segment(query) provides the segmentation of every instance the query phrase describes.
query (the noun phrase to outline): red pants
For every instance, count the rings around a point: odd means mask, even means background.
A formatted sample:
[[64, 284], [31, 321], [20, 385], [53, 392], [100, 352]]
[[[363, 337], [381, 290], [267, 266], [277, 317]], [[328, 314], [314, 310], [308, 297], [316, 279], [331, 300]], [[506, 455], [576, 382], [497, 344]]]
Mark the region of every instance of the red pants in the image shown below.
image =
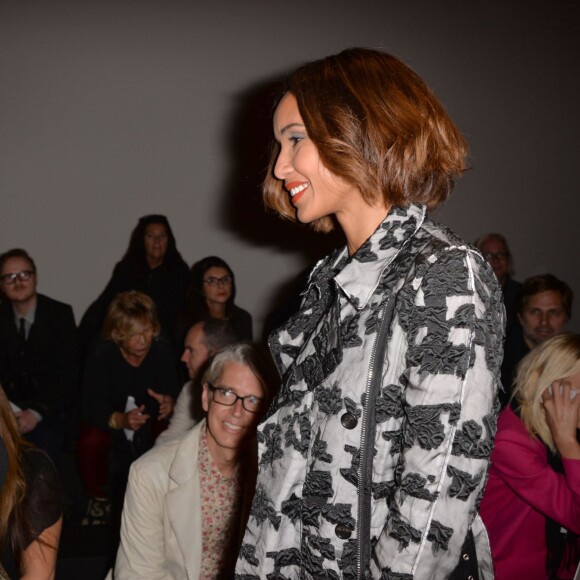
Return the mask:
[[108, 460], [111, 441], [110, 434], [106, 431], [82, 422], [76, 446], [77, 460], [80, 473], [86, 490], [89, 495], [101, 498], [107, 497], [106, 485], [108, 482]]

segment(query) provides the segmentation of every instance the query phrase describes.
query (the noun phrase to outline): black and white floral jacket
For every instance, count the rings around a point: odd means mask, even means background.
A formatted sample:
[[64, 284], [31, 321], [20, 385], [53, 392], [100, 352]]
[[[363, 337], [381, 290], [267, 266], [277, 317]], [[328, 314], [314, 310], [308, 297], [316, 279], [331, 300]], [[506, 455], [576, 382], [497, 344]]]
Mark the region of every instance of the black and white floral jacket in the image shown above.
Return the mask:
[[479, 253], [445, 228], [427, 219], [424, 206], [394, 207], [367, 242], [350, 258], [344, 248], [318, 263], [311, 275], [300, 311], [270, 337], [270, 347], [283, 379], [281, 393], [259, 430], [259, 472], [257, 488], [236, 572], [237, 580], [301, 578], [410, 580], [447, 578], [459, 561], [461, 547], [471, 526], [475, 534], [481, 577], [493, 578], [487, 535], [476, 512], [486, 479], [498, 411], [496, 394], [502, 354], [504, 315], [500, 290], [492, 271]]

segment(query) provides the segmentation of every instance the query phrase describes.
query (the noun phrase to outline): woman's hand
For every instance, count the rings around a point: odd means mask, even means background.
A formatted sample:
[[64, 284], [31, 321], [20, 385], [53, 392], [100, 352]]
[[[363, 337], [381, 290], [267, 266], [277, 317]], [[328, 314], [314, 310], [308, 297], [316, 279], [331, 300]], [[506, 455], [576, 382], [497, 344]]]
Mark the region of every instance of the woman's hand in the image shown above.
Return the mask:
[[545, 411], [546, 420], [558, 451], [563, 458], [572, 459], [580, 459], [580, 446], [578, 442], [576, 433], [578, 428], [580, 417], [580, 393], [575, 391], [568, 381], [556, 381], [542, 393], [542, 400]]
[[144, 425], [149, 418], [149, 415], [145, 414], [144, 415], [145, 405], [141, 405], [141, 406], [133, 409], [125, 413], [119, 413], [123, 416], [122, 420], [123, 428], [132, 430], [137, 431]]
[[21, 434], [25, 434], [33, 431], [36, 427], [39, 421], [36, 415], [27, 409], [28, 410], [22, 410], [15, 413], [16, 418], [18, 427]]
[[174, 402], [171, 396], [158, 393], [149, 388], [146, 392], [158, 402], [159, 406], [159, 411], [158, 420], [162, 420], [170, 416], [173, 412]]

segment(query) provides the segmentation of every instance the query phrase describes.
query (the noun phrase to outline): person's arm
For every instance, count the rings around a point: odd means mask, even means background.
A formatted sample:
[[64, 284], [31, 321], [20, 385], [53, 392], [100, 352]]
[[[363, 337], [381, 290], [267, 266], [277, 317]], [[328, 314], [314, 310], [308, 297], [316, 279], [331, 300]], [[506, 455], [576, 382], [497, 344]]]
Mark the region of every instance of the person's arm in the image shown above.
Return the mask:
[[165, 580], [167, 576], [164, 566], [163, 504], [166, 484], [162, 481], [168, 477], [155, 464], [148, 465], [138, 462], [131, 466], [128, 484], [123, 509], [120, 541], [115, 568], [115, 580]]
[[239, 340], [252, 342], [253, 338], [253, 325], [252, 318], [249, 312], [239, 307], [235, 307], [236, 309], [234, 314], [236, 319], [232, 325], [234, 331], [238, 337]]
[[152, 347], [155, 351], [155, 369], [156, 384], [151, 387], [157, 394], [169, 395], [175, 401], [180, 391], [180, 381], [177, 369], [177, 360], [173, 346], [163, 338], [157, 338]]
[[522, 500], [539, 512], [576, 533], [580, 533], [580, 460], [564, 459], [564, 473], [556, 473], [549, 464], [544, 446], [537, 440], [530, 437], [522, 424], [520, 429], [511, 428], [499, 430], [493, 453], [493, 464], [497, 474]]
[[42, 580], [54, 578], [62, 521], [62, 516], [66, 501], [55, 466], [47, 455], [40, 450], [30, 447], [22, 453], [21, 458], [26, 480], [26, 492], [23, 506], [29, 525], [27, 532], [27, 546], [23, 551], [20, 565], [22, 577], [28, 580]]
[[192, 415], [192, 395], [191, 390], [193, 386], [191, 382], [187, 382], [183, 387], [177, 399], [173, 414], [170, 419], [169, 426], [156, 438], [155, 446], [178, 438], [195, 425]]
[[126, 398], [121, 395], [116, 406], [113, 401], [117, 390], [113, 384], [112, 351], [117, 346], [101, 341], [91, 352], [87, 357], [84, 370], [82, 386], [82, 405], [83, 417], [90, 425], [105, 430], [109, 429], [109, 420], [112, 414], [124, 408], [124, 402]]
[[75, 413], [80, 402], [80, 357], [78, 333], [72, 309], [69, 305], [56, 304], [53, 308], [46, 323], [48, 327], [44, 332], [51, 332], [47, 338], [48, 342], [45, 365], [46, 369], [43, 373], [41, 387], [38, 393], [39, 407], [30, 406], [42, 415], [49, 414], [60, 416], [64, 413], [70, 415]]
[[62, 516], [58, 521], [51, 526], [45, 529], [36, 540], [31, 543], [22, 553], [21, 566], [22, 580], [53, 580], [55, 577], [56, 563], [62, 525]]
[[503, 332], [503, 304], [497, 283], [481, 257], [465, 248], [451, 248], [418, 265], [416, 284], [409, 284], [401, 290], [401, 307], [396, 313], [394, 333], [402, 332], [406, 342], [406, 379], [404, 412], [401, 434], [401, 453], [398, 468], [398, 486], [393, 496], [388, 518], [371, 555], [370, 570], [374, 579], [390, 574], [429, 580], [447, 578], [458, 564], [462, 545], [477, 511], [478, 501], [485, 482], [497, 416], [497, 391]]

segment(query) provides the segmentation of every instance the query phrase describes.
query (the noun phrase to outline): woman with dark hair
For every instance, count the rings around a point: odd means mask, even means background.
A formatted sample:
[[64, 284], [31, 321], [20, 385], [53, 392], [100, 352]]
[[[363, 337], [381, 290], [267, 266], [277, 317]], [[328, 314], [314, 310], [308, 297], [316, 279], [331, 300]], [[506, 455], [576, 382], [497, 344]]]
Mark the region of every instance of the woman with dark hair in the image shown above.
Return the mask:
[[580, 427], [580, 335], [562, 334], [545, 341], [530, 352], [519, 364], [511, 403], [500, 415], [489, 480], [481, 505], [481, 514], [489, 533], [496, 580], [510, 580], [516, 578], [531, 580], [572, 579], [580, 560], [580, 447], [577, 431]]
[[245, 310], [237, 306], [234, 302], [236, 294], [235, 276], [232, 270], [224, 260], [215, 256], [210, 256], [198, 261], [192, 266], [186, 306], [180, 327], [180, 345], [183, 341], [183, 337], [189, 328], [197, 322], [210, 318], [214, 318], [227, 321], [239, 340], [252, 341], [253, 337], [252, 320], [251, 315]]
[[426, 579], [491, 577], [491, 559], [478, 509], [493, 442], [504, 318], [501, 293], [490, 266], [478, 251], [426, 215], [448, 197], [455, 179], [466, 169], [466, 142], [425, 83], [400, 60], [383, 52], [354, 48], [301, 67], [289, 77], [273, 115], [275, 145], [264, 187], [265, 203], [285, 217], [326, 232], [339, 224], [347, 245], [319, 262], [311, 273], [299, 311], [269, 337], [269, 346], [282, 378], [281, 391], [259, 429], [260, 469], [252, 510], [237, 566], [237, 575], [248, 580], [269, 578]]
[[[18, 578], [40, 580], [49, 580], [54, 578], [65, 501], [56, 470], [48, 456], [42, 451], [30, 445], [21, 438], [15, 417], [3, 390], [0, 386], [0, 440], [4, 449], [3, 476], [0, 489], [0, 577], [14, 579]], [[2, 567], [6, 573], [2, 576]]]
[[177, 249], [175, 238], [167, 218], [162, 215], [148, 215], [141, 218], [132, 233], [127, 251], [120, 262], [115, 267], [111, 279], [100, 296], [89, 308], [81, 321], [80, 330], [82, 344], [86, 348], [95, 337], [100, 332], [107, 308], [116, 294], [130, 290], [137, 290], [150, 296], [155, 302], [163, 334], [172, 340], [175, 334], [175, 327], [178, 313], [183, 309], [189, 277], [188, 267]]

